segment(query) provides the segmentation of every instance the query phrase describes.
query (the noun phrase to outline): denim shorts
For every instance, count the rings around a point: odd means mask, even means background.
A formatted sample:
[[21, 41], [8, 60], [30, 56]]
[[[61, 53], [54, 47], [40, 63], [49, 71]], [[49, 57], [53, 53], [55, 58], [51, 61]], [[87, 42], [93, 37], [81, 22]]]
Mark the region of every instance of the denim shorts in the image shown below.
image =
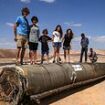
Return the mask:
[[60, 42], [54, 42], [54, 43], [53, 47], [60, 48], [62, 45], [62, 43]]

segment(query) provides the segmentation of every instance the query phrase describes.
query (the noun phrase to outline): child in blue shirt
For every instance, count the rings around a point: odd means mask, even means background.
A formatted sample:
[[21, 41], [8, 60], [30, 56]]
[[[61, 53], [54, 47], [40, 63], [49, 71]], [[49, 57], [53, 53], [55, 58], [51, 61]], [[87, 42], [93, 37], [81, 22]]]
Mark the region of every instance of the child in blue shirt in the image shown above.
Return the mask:
[[25, 50], [28, 42], [29, 26], [29, 25], [28, 21], [26, 17], [28, 16], [30, 12], [28, 8], [26, 7], [21, 10], [22, 14], [23, 15], [18, 17], [14, 26], [14, 33], [15, 39], [14, 39], [17, 43], [17, 54], [16, 61], [17, 59], [16, 64], [21, 64], [22, 66], [23, 62], [23, 59], [25, 54]]

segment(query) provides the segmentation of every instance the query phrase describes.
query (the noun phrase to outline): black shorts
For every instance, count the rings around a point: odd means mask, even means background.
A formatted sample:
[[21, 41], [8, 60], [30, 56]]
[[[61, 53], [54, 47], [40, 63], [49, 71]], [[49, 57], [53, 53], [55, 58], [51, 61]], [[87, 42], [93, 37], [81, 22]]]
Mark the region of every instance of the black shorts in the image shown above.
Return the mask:
[[35, 43], [29, 42], [29, 50], [34, 51], [36, 51], [38, 48], [38, 43]]
[[49, 55], [49, 50], [42, 50], [42, 55], [45, 55], [43, 54]]
[[63, 46], [63, 49], [66, 50], [70, 50], [70, 46]]

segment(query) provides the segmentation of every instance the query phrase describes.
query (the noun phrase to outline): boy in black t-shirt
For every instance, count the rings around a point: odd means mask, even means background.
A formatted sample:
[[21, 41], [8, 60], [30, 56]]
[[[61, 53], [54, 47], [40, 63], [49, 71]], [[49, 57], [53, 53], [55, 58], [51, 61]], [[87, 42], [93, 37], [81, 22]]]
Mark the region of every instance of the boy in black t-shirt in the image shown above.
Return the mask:
[[45, 54], [47, 55], [47, 63], [49, 63], [49, 50], [48, 41], [52, 41], [52, 37], [51, 39], [48, 35], [48, 30], [46, 29], [44, 29], [42, 33], [44, 34], [39, 38], [39, 40], [41, 43], [41, 50], [42, 54], [41, 59], [41, 63], [43, 63], [43, 59]]

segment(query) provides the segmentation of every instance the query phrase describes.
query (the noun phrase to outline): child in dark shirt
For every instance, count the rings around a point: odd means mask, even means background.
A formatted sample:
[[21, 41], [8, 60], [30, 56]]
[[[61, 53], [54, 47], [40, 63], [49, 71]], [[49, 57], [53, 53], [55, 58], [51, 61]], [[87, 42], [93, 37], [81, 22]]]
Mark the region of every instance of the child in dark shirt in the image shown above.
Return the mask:
[[73, 33], [71, 29], [68, 29], [66, 32], [66, 33], [63, 39], [64, 42], [63, 42], [64, 56], [65, 62], [67, 62], [67, 55], [68, 57], [68, 63], [70, 63], [70, 54], [71, 44], [70, 46], [71, 42], [71, 41], [73, 37]]
[[46, 29], [44, 29], [42, 33], [43, 34], [39, 39], [39, 40], [41, 43], [41, 50], [42, 54], [41, 59], [41, 63], [43, 63], [44, 56], [46, 53], [47, 57], [47, 63], [49, 63], [49, 50], [48, 41], [52, 41], [52, 37], [51, 39], [48, 35], [48, 30]]

